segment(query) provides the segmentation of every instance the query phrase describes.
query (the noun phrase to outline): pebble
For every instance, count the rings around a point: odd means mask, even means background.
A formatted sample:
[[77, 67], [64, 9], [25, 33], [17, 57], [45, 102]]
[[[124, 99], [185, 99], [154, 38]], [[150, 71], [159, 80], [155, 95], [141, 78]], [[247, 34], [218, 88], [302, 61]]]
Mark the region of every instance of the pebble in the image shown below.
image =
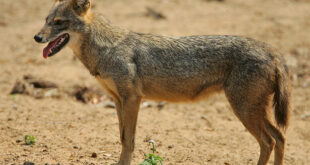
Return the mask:
[[25, 161], [23, 165], [35, 165], [33, 162]]
[[44, 93], [45, 98], [46, 97], [55, 97], [60, 95], [57, 89], [52, 89], [47, 91]]
[[152, 104], [149, 102], [143, 102], [140, 107], [141, 108], [148, 108], [152, 107]]
[[110, 108], [115, 108], [115, 104], [111, 101], [103, 101], [105, 102], [101, 102], [97, 104], [95, 105], [99, 107]]
[[92, 153], [91, 157], [93, 158], [97, 158], [97, 153]]
[[159, 110], [163, 109], [166, 104], [165, 102], [159, 102], [157, 105], [158, 110]]
[[14, 104], [13, 107], [14, 110], [18, 110], [18, 105]]
[[113, 156], [112, 155], [112, 154], [102, 154], [107, 157]]

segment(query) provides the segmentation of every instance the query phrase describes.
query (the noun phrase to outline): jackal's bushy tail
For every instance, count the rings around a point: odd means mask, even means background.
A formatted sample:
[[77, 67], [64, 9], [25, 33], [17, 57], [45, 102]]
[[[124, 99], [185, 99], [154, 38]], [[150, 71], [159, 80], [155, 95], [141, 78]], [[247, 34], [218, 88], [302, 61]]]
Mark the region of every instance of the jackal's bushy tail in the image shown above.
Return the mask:
[[289, 73], [288, 69], [286, 65], [278, 65], [276, 69], [276, 78], [275, 76], [276, 81], [274, 98], [273, 103], [274, 101], [275, 113], [275, 117], [277, 125], [281, 128], [286, 129], [289, 123], [290, 97], [290, 80]]

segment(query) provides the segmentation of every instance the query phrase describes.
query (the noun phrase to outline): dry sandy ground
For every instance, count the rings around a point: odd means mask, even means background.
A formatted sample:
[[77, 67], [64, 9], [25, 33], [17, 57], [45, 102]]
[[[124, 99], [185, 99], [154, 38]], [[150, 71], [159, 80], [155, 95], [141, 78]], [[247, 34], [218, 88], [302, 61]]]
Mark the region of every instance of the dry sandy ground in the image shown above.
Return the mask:
[[[118, 159], [120, 148], [117, 119], [114, 109], [79, 102], [71, 97], [65, 95], [57, 98], [44, 98], [38, 99], [25, 95], [9, 95], [14, 83], [25, 75], [30, 74], [45, 80], [57, 83], [60, 88], [69, 89], [76, 85], [85, 86], [96, 89], [100, 88], [95, 80], [82, 65], [79, 61], [74, 60], [72, 52], [66, 49], [52, 58], [45, 60], [42, 56], [43, 45], [36, 44], [33, 40], [33, 36], [42, 26], [53, 0], [0, 0], [0, 136], [0, 165], [21, 164], [25, 161], [31, 161], [37, 164], [102, 164], [113, 163]], [[310, 25], [310, 3], [306, 0], [226, 0], [222, 2], [202, 0], [94, 0], [94, 10], [103, 14], [115, 24], [138, 32], [153, 33], [165, 35], [227, 34], [248, 36], [268, 43], [281, 50], [286, 58], [293, 73], [293, 84], [291, 124], [287, 132], [287, 142], [285, 164], [296, 165], [305, 165], [310, 163]], [[220, 94], [196, 104], [168, 104], [160, 111], [155, 107], [143, 108], [139, 115], [135, 154], [133, 160], [135, 165], [143, 161], [143, 153], [150, 153], [149, 146], [146, 140], [151, 139], [156, 141], [158, 154], [164, 158], [164, 164], [184, 164], [188, 165], [203, 164], [229, 164], [233, 165], [246, 164], [256, 164], [259, 154], [259, 147], [256, 141], [245, 129], [232, 112], [224, 96]], [[150, 7], [164, 14], [167, 19], [157, 20], [151, 17], [145, 16], [146, 7]], [[37, 142], [34, 146], [23, 145], [23, 138], [27, 133], [36, 136]], [[91, 153], [97, 153], [97, 158], [92, 158]], [[273, 155], [269, 163], [273, 163]]]

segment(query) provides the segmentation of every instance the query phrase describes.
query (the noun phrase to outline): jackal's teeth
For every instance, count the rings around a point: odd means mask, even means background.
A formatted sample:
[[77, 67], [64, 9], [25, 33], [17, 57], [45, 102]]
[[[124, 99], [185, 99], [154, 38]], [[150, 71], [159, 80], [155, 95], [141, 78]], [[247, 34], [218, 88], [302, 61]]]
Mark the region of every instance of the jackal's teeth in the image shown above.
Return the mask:
[[59, 43], [60, 44], [64, 42], [65, 38], [63, 37], [62, 37]]

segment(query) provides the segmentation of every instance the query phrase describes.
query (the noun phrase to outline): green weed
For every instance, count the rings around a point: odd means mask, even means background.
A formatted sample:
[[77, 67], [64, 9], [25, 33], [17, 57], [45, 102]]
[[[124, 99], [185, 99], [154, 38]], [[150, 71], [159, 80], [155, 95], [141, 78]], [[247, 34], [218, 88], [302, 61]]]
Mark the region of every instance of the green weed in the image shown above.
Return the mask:
[[151, 140], [148, 142], [152, 144], [152, 150], [153, 152], [149, 154], [148, 155], [144, 154], [145, 159], [144, 160], [140, 165], [158, 165], [159, 162], [161, 164], [159, 165], [163, 165], [163, 158], [159, 156], [156, 156], [155, 153], [155, 142], [152, 140]]
[[36, 141], [35, 137], [34, 136], [26, 135], [24, 137], [25, 144], [28, 145], [34, 145]]

